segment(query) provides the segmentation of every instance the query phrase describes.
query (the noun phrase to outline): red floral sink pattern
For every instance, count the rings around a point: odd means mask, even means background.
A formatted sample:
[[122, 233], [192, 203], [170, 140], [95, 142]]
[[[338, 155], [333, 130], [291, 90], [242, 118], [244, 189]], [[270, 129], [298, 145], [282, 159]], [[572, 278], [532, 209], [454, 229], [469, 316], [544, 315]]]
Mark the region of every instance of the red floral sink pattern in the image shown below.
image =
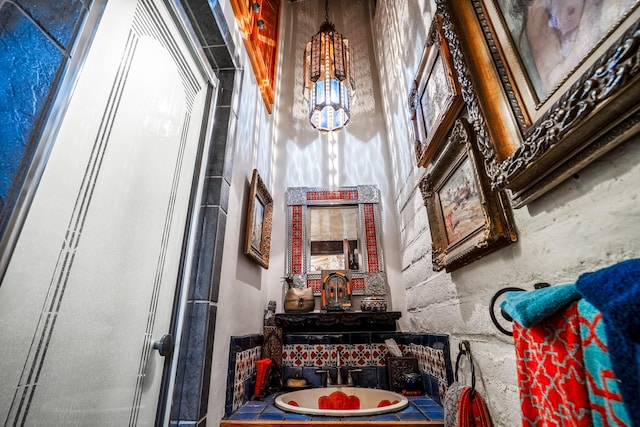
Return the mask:
[[399, 402], [398, 400], [388, 401], [390, 400], [385, 399], [383, 400], [381, 400], [377, 407], [383, 407], [393, 405]]
[[[328, 395], [322, 396], [318, 399], [318, 409], [337, 410], [356, 410], [360, 409], [360, 401], [358, 397], [354, 395], [348, 395], [345, 393], [340, 391], [336, 391], [327, 396]], [[384, 398], [376, 407], [383, 407], [393, 405], [399, 402], [398, 400], [390, 401]], [[291, 400], [287, 402], [289, 405], [299, 407], [299, 405], [296, 401]]]
[[318, 400], [318, 409], [341, 410], [355, 410], [360, 409], [360, 400], [357, 396], [353, 395], [348, 395], [341, 391], [335, 391], [329, 395], [321, 396]]

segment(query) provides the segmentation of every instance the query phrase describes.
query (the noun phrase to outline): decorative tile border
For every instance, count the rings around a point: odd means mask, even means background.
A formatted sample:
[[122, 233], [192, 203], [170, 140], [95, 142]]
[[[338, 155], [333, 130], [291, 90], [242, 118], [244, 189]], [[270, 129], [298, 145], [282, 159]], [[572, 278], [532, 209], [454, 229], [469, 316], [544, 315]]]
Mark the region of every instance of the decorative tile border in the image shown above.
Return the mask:
[[[342, 366], [386, 366], [386, 359], [388, 352], [386, 344], [382, 343], [369, 344], [364, 343], [360, 344], [287, 344], [283, 346], [283, 367], [323, 367], [328, 366], [333, 367], [337, 366], [338, 351], [340, 354]], [[398, 344], [404, 356], [413, 355], [410, 350], [409, 346]]]

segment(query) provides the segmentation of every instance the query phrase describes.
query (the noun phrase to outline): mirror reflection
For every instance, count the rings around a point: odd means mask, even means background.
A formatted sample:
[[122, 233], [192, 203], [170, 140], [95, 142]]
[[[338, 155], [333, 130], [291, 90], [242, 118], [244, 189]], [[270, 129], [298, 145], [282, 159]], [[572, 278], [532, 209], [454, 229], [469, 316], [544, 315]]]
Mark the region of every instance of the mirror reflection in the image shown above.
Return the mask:
[[358, 205], [349, 206], [313, 206], [309, 207], [308, 233], [310, 244], [309, 272], [317, 272], [324, 270], [359, 270], [358, 229]]

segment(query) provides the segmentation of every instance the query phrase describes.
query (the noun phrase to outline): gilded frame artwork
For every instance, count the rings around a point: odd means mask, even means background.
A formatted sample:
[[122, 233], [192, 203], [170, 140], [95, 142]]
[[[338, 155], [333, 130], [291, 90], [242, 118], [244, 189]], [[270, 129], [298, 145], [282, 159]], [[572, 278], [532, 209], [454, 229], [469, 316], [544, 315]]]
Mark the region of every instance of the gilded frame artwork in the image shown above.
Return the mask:
[[[461, 83], [462, 92], [493, 189], [511, 189], [513, 206], [521, 207], [542, 195], [606, 152], [638, 133], [640, 129], [640, 104], [636, 101], [640, 90], [640, 0], [606, 0], [599, 2], [581, 2], [584, 9], [575, 31], [592, 32], [593, 37], [578, 47], [565, 40], [555, 45], [545, 37], [557, 33], [558, 18], [551, 9], [541, 9], [545, 1], [467, 0], [461, 1], [437, 0], [437, 13], [442, 16], [444, 30]], [[537, 31], [541, 12], [548, 31]], [[566, 64], [557, 58], [559, 48], [567, 57]], [[543, 45], [556, 56], [544, 52], [536, 46]], [[514, 3], [522, 6], [519, 12], [511, 10]], [[597, 3], [602, 9], [594, 12], [592, 3]], [[536, 41], [531, 34], [539, 34]]]
[[441, 19], [437, 14], [431, 25], [428, 36], [409, 97], [409, 106], [414, 134], [414, 148], [418, 166], [426, 167], [432, 159], [444, 140], [449, 129], [463, 106], [460, 87], [452, 61], [451, 55], [443, 31]]
[[273, 206], [273, 200], [256, 169], [254, 169], [251, 183], [245, 235], [245, 253], [260, 264], [264, 268], [268, 269], [269, 263], [272, 224]]
[[496, 250], [516, 241], [517, 237], [508, 198], [503, 191], [492, 191], [490, 182], [484, 170], [483, 159], [476, 146], [473, 131], [466, 119], [457, 119], [440, 155], [432, 163], [431, 172], [422, 179], [420, 188], [427, 211], [432, 239], [432, 266], [434, 271], [445, 270], [449, 272], [468, 264]]

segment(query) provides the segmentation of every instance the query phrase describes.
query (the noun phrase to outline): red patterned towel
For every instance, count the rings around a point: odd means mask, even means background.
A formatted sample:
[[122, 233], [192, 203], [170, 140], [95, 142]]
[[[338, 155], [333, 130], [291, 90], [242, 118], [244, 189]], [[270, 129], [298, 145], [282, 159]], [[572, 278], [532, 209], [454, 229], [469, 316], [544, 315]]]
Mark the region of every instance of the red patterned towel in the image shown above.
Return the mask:
[[516, 345], [517, 366], [524, 426], [559, 426], [568, 427], [591, 426], [592, 422], [587, 383], [580, 333], [580, 321], [576, 301], [567, 308], [526, 329], [517, 322], [513, 323], [514, 340]]
[[477, 391], [474, 392], [470, 387], [466, 387], [460, 395], [458, 405], [458, 425], [461, 427], [492, 427], [491, 419], [485, 403], [483, 399]]

